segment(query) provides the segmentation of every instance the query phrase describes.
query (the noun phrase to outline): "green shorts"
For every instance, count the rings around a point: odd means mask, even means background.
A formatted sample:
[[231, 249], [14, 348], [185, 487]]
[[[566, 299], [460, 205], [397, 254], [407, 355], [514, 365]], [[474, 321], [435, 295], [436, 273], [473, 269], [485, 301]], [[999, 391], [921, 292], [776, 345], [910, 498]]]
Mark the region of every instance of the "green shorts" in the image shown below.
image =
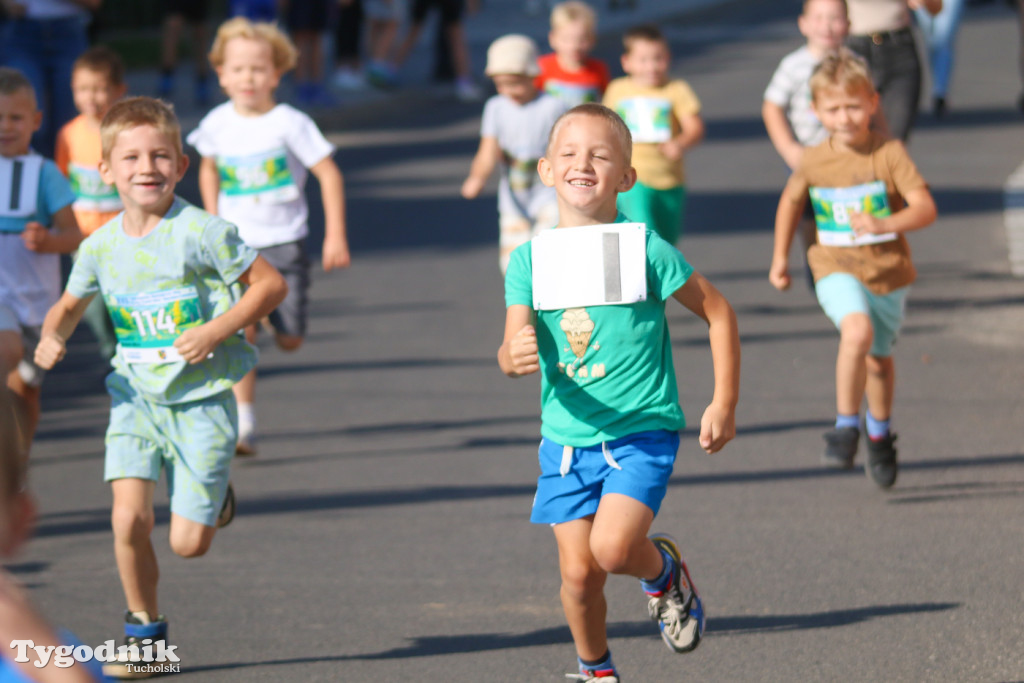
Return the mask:
[[106, 436], [105, 482], [128, 477], [158, 482], [161, 470], [165, 468], [171, 512], [207, 526], [215, 526], [227, 489], [230, 464], [234, 455], [237, 441], [237, 407], [232, 391], [227, 391], [207, 399], [176, 405], [157, 404], [120, 387], [109, 386], [112, 398], [110, 421]]
[[652, 188], [637, 182], [631, 190], [618, 196], [617, 207], [632, 222], [645, 223], [649, 229], [655, 232], [670, 244], [674, 245], [682, 233], [683, 219], [687, 197], [685, 185], [662, 190]]

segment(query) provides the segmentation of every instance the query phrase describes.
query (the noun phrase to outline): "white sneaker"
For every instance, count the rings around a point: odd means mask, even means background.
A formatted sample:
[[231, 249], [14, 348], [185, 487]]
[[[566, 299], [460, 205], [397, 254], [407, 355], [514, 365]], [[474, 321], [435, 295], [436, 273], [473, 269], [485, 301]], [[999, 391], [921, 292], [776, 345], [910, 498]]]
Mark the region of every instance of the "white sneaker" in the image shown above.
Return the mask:
[[255, 423], [240, 423], [238, 440], [236, 446], [236, 456], [252, 456], [256, 455], [255, 438]]

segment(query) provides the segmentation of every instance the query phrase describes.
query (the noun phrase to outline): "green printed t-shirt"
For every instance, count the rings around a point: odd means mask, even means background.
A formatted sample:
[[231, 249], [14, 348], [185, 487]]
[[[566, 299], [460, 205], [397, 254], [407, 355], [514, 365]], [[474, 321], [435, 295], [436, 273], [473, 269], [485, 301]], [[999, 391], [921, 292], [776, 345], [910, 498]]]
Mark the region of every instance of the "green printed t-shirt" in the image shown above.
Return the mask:
[[122, 227], [123, 212], [83, 242], [68, 281], [67, 291], [82, 299], [99, 293], [110, 312], [120, 344], [107, 385], [112, 389], [125, 381], [149, 401], [169, 405], [195, 401], [224, 392], [255, 366], [258, 352], [239, 335], [233, 335], [214, 350], [212, 357], [192, 366], [182, 360], [167, 362], [128, 362], [129, 352], [160, 353], [184, 330], [206, 322], [228, 311], [238, 298], [231, 287], [256, 259], [257, 252], [243, 244], [234, 226], [176, 197], [167, 214], [151, 232], [139, 238], [126, 235]]
[[[646, 231], [647, 300], [640, 303], [538, 311], [536, 326], [541, 369], [541, 401], [542, 435], [560, 444], [582, 448], [643, 431], [662, 429], [676, 431], [686, 426], [679, 400], [664, 302], [687, 281], [694, 270], [679, 251], [650, 230]], [[505, 279], [506, 305], [532, 305], [532, 276], [531, 243], [523, 244], [513, 252]], [[615, 222], [630, 222], [620, 212]]]

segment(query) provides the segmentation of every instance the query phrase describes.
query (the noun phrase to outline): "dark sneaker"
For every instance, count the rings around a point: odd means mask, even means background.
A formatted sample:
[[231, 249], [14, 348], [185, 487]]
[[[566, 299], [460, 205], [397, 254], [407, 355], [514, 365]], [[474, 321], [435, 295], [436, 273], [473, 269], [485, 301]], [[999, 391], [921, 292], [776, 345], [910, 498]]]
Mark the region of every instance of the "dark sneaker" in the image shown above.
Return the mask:
[[128, 611], [125, 616], [125, 630], [124, 645], [128, 649], [117, 651], [117, 661], [105, 663], [103, 667], [104, 675], [111, 678], [125, 680], [147, 679], [161, 674], [168, 663], [159, 660], [166, 648], [167, 630], [167, 621], [162, 615], [148, 624], [144, 624]]
[[619, 683], [619, 679], [617, 675], [614, 671], [604, 672], [606, 671], [596, 671], [586, 670], [577, 674], [565, 674], [568, 680], [586, 683]]
[[880, 439], [868, 439], [867, 443], [868, 453], [868, 461], [865, 468], [870, 479], [881, 488], [886, 489], [892, 487], [896, 480], [898, 472], [897, 451], [893, 445], [898, 436], [891, 434]]
[[660, 551], [668, 554], [672, 562], [672, 575], [668, 588], [657, 594], [648, 592], [648, 611], [652, 620], [658, 622], [663, 640], [670, 649], [678, 653], [685, 653], [694, 650], [700, 643], [705, 625], [705, 616], [702, 603], [691, 580], [676, 543], [669, 535], [657, 534], [649, 538]]
[[228, 525], [233, 519], [235, 515], [235, 497], [232, 485], [229, 482], [223, 504], [217, 520], [217, 527], [222, 528]]
[[860, 432], [857, 427], [843, 427], [830, 430], [823, 435], [826, 445], [822, 458], [823, 464], [827, 467], [837, 469], [851, 469], [857, 452]]

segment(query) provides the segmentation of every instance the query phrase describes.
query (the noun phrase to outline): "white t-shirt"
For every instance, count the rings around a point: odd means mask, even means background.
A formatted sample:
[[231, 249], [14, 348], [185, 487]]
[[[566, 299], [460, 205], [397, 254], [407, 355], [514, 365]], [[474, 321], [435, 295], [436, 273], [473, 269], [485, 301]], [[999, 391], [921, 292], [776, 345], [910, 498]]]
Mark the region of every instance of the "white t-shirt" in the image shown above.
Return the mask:
[[303, 240], [307, 234], [308, 209], [304, 192], [308, 169], [332, 154], [335, 148], [327, 141], [309, 116], [285, 104], [279, 104], [264, 115], [248, 117], [238, 114], [230, 101], [212, 109], [186, 139], [204, 158], [215, 158], [220, 177], [218, 216], [237, 226], [242, 239], [251, 247], [261, 248]]
[[524, 106], [503, 95], [495, 95], [486, 102], [481, 123], [481, 137], [495, 137], [504, 155], [498, 194], [498, 211], [504, 218], [517, 216], [533, 221], [537, 219], [542, 208], [557, 202], [554, 189], [543, 185], [537, 171], [537, 162], [544, 156], [549, 134], [554, 123], [568, 107], [561, 99], [545, 94], [541, 94]]
[[809, 147], [821, 143], [829, 136], [812, 109], [812, 95], [809, 82], [811, 75], [821, 60], [813, 55], [807, 47], [803, 46], [784, 57], [777, 68], [764, 94], [764, 99], [780, 107], [785, 111], [795, 137], [802, 146]]

